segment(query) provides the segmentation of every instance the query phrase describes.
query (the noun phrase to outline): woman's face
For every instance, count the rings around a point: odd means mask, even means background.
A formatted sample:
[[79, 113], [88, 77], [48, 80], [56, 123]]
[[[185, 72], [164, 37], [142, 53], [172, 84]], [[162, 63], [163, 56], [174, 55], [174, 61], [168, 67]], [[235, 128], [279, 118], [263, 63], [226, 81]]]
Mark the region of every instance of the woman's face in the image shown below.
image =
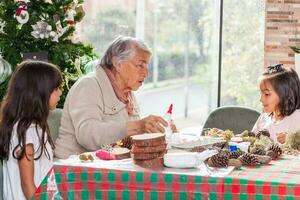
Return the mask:
[[280, 100], [279, 96], [277, 94], [271, 84], [267, 81], [261, 81], [260, 86], [260, 100], [262, 104], [264, 113], [265, 112], [270, 113], [277, 111], [278, 111]]
[[129, 89], [135, 91], [142, 85], [145, 79], [148, 75], [148, 65], [150, 57], [150, 54], [146, 52], [141, 50], [137, 50], [135, 55], [131, 60], [121, 63], [118, 71], [120, 76], [121, 77], [124, 88]]
[[59, 89], [61, 88], [57, 88], [51, 93], [49, 101], [49, 108], [50, 110], [54, 110], [56, 108], [57, 104], [60, 99], [60, 97], [62, 93], [63, 92]]

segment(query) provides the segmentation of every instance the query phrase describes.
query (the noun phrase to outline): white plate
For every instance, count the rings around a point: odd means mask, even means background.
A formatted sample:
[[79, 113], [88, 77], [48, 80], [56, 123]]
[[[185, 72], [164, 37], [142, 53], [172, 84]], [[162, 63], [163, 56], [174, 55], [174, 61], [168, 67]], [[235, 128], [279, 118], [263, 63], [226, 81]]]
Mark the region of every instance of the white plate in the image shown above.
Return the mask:
[[183, 149], [193, 149], [191, 148], [202, 146], [207, 147], [211, 146], [216, 143], [221, 142], [225, 142], [225, 140], [221, 139], [209, 138], [205, 137], [207, 138], [201, 138], [197, 140], [185, 142], [180, 143], [176, 144], [172, 144], [173, 147]]

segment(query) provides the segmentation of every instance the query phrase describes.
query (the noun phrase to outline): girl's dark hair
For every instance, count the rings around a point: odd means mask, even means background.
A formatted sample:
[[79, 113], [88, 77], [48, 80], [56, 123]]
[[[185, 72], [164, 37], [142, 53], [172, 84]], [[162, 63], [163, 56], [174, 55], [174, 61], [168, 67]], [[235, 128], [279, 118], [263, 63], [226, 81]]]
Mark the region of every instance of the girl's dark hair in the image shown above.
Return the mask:
[[263, 74], [262, 82], [269, 82], [272, 86], [279, 97], [280, 98], [279, 109], [280, 113], [283, 117], [291, 115], [295, 110], [300, 108], [300, 83], [299, 78], [295, 70], [291, 68], [287, 67], [286, 67], [282, 64], [278, 64], [273, 66], [269, 66], [267, 69]]
[[27, 158], [26, 147], [26, 132], [31, 124], [35, 125], [35, 129], [41, 128], [42, 132], [41, 136], [37, 134], [40, 144], [39, 148], [40, 154], [33, 158], [36, 160], [40, 158], [44, 151], [49, 159], [49, 153], [46, 147], [47, 140], [49, 142], [52, 148], [54, 148], [54, 144], [51, 138], [47, 120], [49, 112], [49, 100], [52, 92], [62, 84], [62, 75], [59, 69], [55, 65], [40, 61], [25, 61], [18, 65], [9, 82], [6, 95], [1, 103], [0, 124], [0, 161], [8, 160], [11, 147], [11, 141], [13, 132], [13, 128], [16, 123], [18, 123], [16, 131], [18, 140], [18, 144], [13, 150], [13, 157], [19, 160], [26, 156]]

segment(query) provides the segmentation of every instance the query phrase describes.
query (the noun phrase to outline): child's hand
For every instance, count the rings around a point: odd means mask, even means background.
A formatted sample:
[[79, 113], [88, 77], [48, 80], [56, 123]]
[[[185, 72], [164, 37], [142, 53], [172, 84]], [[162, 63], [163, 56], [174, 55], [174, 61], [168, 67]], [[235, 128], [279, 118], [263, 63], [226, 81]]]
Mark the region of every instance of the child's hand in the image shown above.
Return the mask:
[[277, 141], [282, 144], [285, 143], [286, 137], [286, 133], [282, 132], [284, 133], [279, 133], [275, 134], [277, 135]]

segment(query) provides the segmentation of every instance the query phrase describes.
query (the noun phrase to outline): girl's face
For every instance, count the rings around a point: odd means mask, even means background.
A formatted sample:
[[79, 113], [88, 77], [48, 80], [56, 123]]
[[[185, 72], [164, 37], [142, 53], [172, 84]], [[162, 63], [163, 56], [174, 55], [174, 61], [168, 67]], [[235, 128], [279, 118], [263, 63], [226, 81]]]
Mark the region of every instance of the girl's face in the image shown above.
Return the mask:
[[279, 109], [280, 98], [279, 97], [270, 83], [271, 82], [265, 81], [261, 81], [260, 86], [260, 100], [262, 104], [264, 113], [265, 112], [270, 113], [278, 111]]
[[56, 108], [57, 104], [60, 99], [60, 97], [62, 93], [61, 89], [60, 88], [56, 88], [51, 94], [50, 96], [49, 103], [49, 108], [50, 110], [54, 110]]

